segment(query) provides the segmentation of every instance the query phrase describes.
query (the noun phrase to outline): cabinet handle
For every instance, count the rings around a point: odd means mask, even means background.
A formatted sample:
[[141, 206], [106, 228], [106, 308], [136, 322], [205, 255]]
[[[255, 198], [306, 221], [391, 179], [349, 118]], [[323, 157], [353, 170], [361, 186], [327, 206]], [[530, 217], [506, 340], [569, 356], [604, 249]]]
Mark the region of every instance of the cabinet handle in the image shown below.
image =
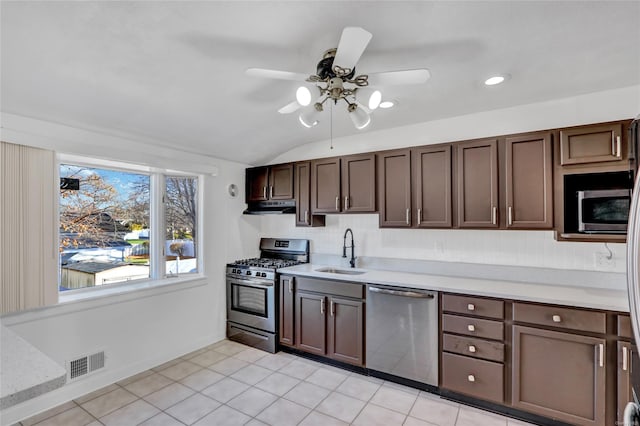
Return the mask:
[[621, 156], [621, 136], [618, 136], [616, 137], [617, 151], [616, 155], [619, 159]]
[[615, 138], [612, 137], [611, 142], [611, 148], [612, 156], [617, 156], [616, 153], [616, 143]]
[[421, 223], [421, 208], [417, 209], [417, 224], [420, 225]]
[[339, 211], [339, 196], [336, 196], [335, 201], [335, 210], [338, 211]]
[[470, 323], [467, 327], [468, 331], [471, 332], [475, 332], [475, 326], [471, 324]]
[[293, 278], [288, 280], [288, 289], [289, 293], [293, 293]]
[[598, 344], [599, 352], [599, 365], [600, 367], [604, 367], [604, 344]]
[[309, 224], [308, 215], [308, 210], [305, 210], [304, 218], [304, 222], [307, 224]]
[[267, 199], [267, 187], [265, 186], [263, 186], [263, 198], [266, 199]]
[[467, 306], [467, 309], [470, 311], [474, 311], [475, 309], [475, 305], [471, 303], [470, 302]]
[[623, 371], [627, 371], [628, 369], [628, 348], [623, 346], [622, 349], [622, 369]]
[[272, 200], [273, 196], [273, 188], [275, 187], [271, 186], [270, 187], [270, 197]]
[[348, 201], [349, 197], [347, 196], [345, 196], [344, 205], [344, 211], [347, 211], [348, 209]]
[[322, 300], [321, 298], [320, 311], [321, 315], [324, 315], [325, 311], [325, 302], [324, 297]]
[[508, 224], [511, 225], [513, 224], [513, 211], [512, 206], [509, 206], [508, 209]]
[[335, 307], [334, 302], [332, 299], [330, 302], [330, 315], [333, 316], [335, 315]]
[[495, 225], [497, 224], [497, 207], [493, 206], [495, 207], [492, 207], [492, 224]]
[[469, 345], [468, 347], [468, 351], [472, 353], [475, 353], [476, 351], [476, 347], [473, 345]]
[[471, 374], [467, 376], [467, 378], [469, 382], [475, 382], [475, 376]]
[[552, 321], [556, 323], [560, 323], [562, 320], [560, 316], [561, 315], [553, 315], [552, 317]]
[[409, 225], [410, 223], [410, 210], [408, 207], [406, 210], [406, 224]]

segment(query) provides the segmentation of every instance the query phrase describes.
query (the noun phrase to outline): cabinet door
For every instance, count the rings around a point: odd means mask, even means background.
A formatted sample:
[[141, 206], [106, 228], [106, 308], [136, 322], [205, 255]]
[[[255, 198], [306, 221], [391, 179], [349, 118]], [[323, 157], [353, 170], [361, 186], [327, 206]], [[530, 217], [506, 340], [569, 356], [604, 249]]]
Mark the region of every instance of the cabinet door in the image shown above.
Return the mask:
[[293, 199], [294, 195], [294, 187], [293, 164], [283, 164], [283, 165], [270, 166], [269, 183], [269, 198], [274, 200], [289, 199]]
[[288, 276], [280, 276], [279, 305], [280, 310], [279, 317], [279, 340], [282, 345], [293, 346], [295, 342], [294, 336], [295, 332], [294, 324], [295, 324], [294, 310], [295, 298], [294, 277]]
[[304, 162], [295, 164], [295, 188], [296, 210], [296, 226], [310, 226], [310, 216], [311, 218], [310, 207], [311, 171], [311, 162]]
[[485, 141], [476, 141], [457, 144], [457, 167], [458, 225], [462, 228], [495, 228], [499, 227], [498, 212], [498, 171], [497, 140], [487, 140]]
[[506, 190], [507, 228], [518, 229], [551, 229], [553, 225], [553, 213], [551, 137], [550, 133], [547, 132], [509, 138], [506, 139]]
[[414, 223], [416, 227], [431, 228], [447, 228], [452, 226], [451, 195], [452, 191], [451, 182], [451, 145], [436, 147], [428, 147], [411, 150], [413, 181], [413, 188], [415, 204], [415, 212], [417, 219]]
[[362, 301], [345, 299], [334, 297], [329, 297], [329, 306], [328, 349], [328, 356], [336, 360], [360, 366], [364, 365], [363, 349], [364, 343], [364, 304]]
[[623, 416], [624, 410], [628, 402], [634, 401], [632, 390], [632, 386], [631, 373], [633, 365], [632, 358], [637, 356], [635, 353], [635, 348], [631, 343], [619, 341], [617, 343], [617, 420], [619, 425], [623, 425]]
[[378, 172], [379, 208], [379, 227], [411, 227], [411, 185], [410, 150], [397, 150], [378, 154]]
[[268, 199], [269, 181], [269, 167], [259, 167], [257, 168], [250, 168], [246, 169], [246, 195], [245, 202], [264, 201]]
[[376, 212], [375, 171], [375, 154], [365, 154], [348, 156], [341, 159], [342, 171], [342, 200], [343, 204], [342, 208], [343, 212]]
[[605, 425], [606, 356], [605, 351], [606, 343], [604, 339], [597, 338], [520, 326], [513, 326], [513, 368], [512, 401], [513, 407], [577, 425]]
[[560, 139], [561, 165], [567, 165], [614, 161], [618, 162], [626, 159], [626, 144], [622, 137], [622, 126], [619, 122], [611, 124], [584, 126], [560, 130]]
[[312, 161], [311, 178], [311, 213], [336, 213], [340, 212], [341, 205], [340, 200], [340, 159], [336, 158], [324, 159]]
[[317, 295], [298, 291], [295, 297], [296, 302], [295, 307], [295, 335], [296, 347], [301, 350], [318, 355], [326, 355], [326, 321], [325, 317], [326, 309], [326, 296]]

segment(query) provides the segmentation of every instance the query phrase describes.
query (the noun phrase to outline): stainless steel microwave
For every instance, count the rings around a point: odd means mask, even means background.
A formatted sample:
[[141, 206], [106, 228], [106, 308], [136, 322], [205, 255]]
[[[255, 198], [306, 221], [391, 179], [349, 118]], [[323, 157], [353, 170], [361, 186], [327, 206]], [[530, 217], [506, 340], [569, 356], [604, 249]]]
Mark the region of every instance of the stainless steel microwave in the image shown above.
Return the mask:
[[631, 190], [627, 189], [616, 189], [612, 190], [596, 190], [578, 191], [578, 228], [579, 232], [590, 233], [626, 233], [627, 229], [629, 214], [631, 194]]

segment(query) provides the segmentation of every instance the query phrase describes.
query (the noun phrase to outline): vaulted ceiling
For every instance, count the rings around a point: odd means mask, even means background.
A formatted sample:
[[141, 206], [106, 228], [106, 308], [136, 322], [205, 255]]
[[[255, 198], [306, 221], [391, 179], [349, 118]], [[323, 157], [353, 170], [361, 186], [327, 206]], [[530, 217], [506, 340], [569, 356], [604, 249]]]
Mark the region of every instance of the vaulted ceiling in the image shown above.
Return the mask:
[[[465, 114], [640, 84], [640, 2], [636, 1], [473, 1], [469, 2], [427, 1], [253, 1], [17, 2], [1, 1], [1, 108], [4, 112], [142, 139], [196, 153], [253, 164], [264, 162], [299, 145], [328, 138], [368, 132]], [[279, 114], [277, 110], [293, 100], [298, 82], [249, 77], [243, 72], [251, 66], [313, 74], [324, 51], [337, 46], [343, 27], [359, 26], [374, 34], [357, 67], [358, 74], [428, 67], [433, 77], [423, 85], [385, 87], [384, 98], [398, 101], [396, 108], [374, 111], [371, 125], [360, 132], [354, 128], [343, 105], [334, 106], [332, 127], [329, 107], [315, 128], [302, 128], [295, 114]], [[482, 81], [495, 73], [508, 73], [512, 77], [502, 85], [487, 88]]]

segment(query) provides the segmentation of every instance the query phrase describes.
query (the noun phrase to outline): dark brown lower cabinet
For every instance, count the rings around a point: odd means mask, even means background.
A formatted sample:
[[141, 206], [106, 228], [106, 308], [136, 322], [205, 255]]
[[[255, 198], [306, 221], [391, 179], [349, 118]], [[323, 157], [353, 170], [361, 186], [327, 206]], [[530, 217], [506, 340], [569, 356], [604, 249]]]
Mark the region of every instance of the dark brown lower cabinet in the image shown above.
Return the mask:
[[294, 314], [295, 298], [295, 288], [294, 277], [290, 276], [280, 276], [279, 304], [279, 342], [284, 345], [291, 346], [295, 345], [295, 330], [294, 326], [295, 322]]
[[634, 346], [630, 342], [618, 341], [617, 344], [617, 420], [619, 425], [623, 425], [623, 415], [625, 407], [627, 403], [634, 400], [633, 398], [631, 378], [631, 373], [633, 366], [633, 359], [635, 356], [636, 351]]
[[606, 339], [523, 326], [513, 325], [513, 354], [512, 403], [515, 408], [577, 425], [598, 425], [605, 426], [606, 360]]
[[[287, 303], [291, 300], [288, 292], [290, 287], [295, 301], [291, 310], [286, 306], [281, 308], [280, 317], [294, 318], [291, 322], [295, 331], [294, 337], [285, 339], [285, 345], [293, 345], [296, 349], [358, 366], [364, 366], [364, 327], [365, 311], [364, 292], [362, 284], [293, 276], [282, 276], [280, 281], [289, 280], [286, 284], [281, 284], [281, 292]], [[292, 329], [281, 324], [280, 329], [288, 333]]]
[[327, 327], [325, 315], [326, 313], [326, 296], [298, 291], [297, 290], [295, 298], [295, 331], [296, 347], [301, 350], [318, 355], [326, 355], [326, 333]]

